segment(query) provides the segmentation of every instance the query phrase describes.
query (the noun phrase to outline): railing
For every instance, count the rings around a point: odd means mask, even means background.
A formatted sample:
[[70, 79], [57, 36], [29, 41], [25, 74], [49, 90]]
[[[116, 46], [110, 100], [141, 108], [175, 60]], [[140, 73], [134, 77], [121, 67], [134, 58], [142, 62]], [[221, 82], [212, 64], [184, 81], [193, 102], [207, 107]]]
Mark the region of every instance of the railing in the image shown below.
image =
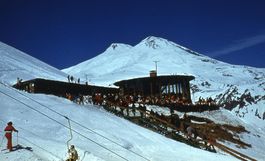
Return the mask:
[[[252, 160], [250, 161], [255, 161], [257, 160], [253, 158], [239, 152], [224, 145], [220, 143], [216, 142], [214, 138], [207, 138], [211, 140], [211, 141], [203, 139], [198, 140], [194, 139], [186, 139], [184, 130], [179, 127], [177, 127], [171, 123], [167, 122], [170, 120], [165, 120], [157, 117], [147, 110], [146, 111], [135, 108], [135, 112], [141, 113], [140, 114], [140, 116], [130, 116], [129, 113], [127, 118], [123, 113], [121, 114], [124, 110], [128, 112], [132, 112], [132, 110], [126, 109], [130, 107], [115, 106], [117, 107], [115, 107], [111, 106], [104, 109], [111, 110], [116, 114], [120, 114], [125, 118], [138, 124], [147, 128], [150, 128], [155, 131], [160, 133], [162, 132], [165, 136], [175, 140], [178, 141], [183, 142], [194, 147], [210, 151], [211, 152], [216, 152], [214, 148], [214, 146], [223, 151], [243, 161]], [[117, 111], [119, 107], [120, 111]], [[152, 126], [150, 126], [146, 125], [148, 124]]]

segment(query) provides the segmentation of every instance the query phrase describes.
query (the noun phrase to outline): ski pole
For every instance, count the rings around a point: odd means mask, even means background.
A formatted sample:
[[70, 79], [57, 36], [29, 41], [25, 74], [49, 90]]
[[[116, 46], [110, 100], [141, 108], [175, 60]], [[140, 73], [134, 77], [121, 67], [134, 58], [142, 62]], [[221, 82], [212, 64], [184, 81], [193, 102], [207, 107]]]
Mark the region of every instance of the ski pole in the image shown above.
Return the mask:
[[17, 133], [17, 147], [18, 145], [18, 131]]
[[0, 145], [0, 149], [2, 146], [2, 144], [4, 139], [4, 135], [3, 135]]

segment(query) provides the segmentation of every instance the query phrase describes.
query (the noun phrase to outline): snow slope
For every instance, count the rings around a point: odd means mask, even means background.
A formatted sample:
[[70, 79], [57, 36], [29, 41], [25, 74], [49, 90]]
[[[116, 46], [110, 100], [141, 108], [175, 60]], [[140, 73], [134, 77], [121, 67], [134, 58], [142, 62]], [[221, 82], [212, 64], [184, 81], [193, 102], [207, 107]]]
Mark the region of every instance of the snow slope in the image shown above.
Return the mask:
[[[6, 61], [1, 61], [0, 65], [2, 69], [1, 73], [0, 92], [0, 100], [1, 104], [0, 113], [1, 149], [4, 149], [7, 140], [3, 137], [3, 130], [9, 120], [13, 121], [14, 125], [19, 131], [18, 136], [14, 133], [13, 145], [20, 144], [26, 147], [31, 147], [33, 152], [24, 149], [8, 153], [5, 151], [0, 151], [0, 160], [17, 161], [60, 161], [66, 158], [67, 147], [66, 143], [70, 138], [70, 134], [66, 117], [71, 119], [71, 125], [73, 132], [73, 138], [69, 143], [75, 145], [82, 161], [100, 161], [104, 160], [111, 161], [120, 161], [125, 160], [136, 161], [147, 160], [158, 161], [165, 160], [169, 161], [204, 160], [237, 160], [230, 156], [218, 153], [217, 154], [194, 148], [190, 146], [171, 140], [149, 130], [145, 129], [113, 115], [109, 113], [97, 106], [88, 105], [86, 106], [79, 106], [66, 99], [54, 96], [41, 94], [31, 94], [13, 89], [9, 84], [13, 83], [17, 76], [10, 71], [11, 69], [22, 78], [33, 78], [37, 77], [56, 78], [63, 78], [64, 74], [29, 56], [3, 44], [0, 51]], [[15, 59], [19, 63], [14, 67], [6, 62], [12, 63]], [[20, 73], [16, 69], [23, 69]]]
[[0, 43], [0, 79], [1, 81], [10, 82], [11, 84], [15, 84], [18, 76], [20, 79], [27, 80], [32, 79], [38, 77], [38, 78], [42, 78], [60, 80], [66, 80], [66, 74], [55, 68], [43, 62], [24, 53], [20, 51], [1, 42]]

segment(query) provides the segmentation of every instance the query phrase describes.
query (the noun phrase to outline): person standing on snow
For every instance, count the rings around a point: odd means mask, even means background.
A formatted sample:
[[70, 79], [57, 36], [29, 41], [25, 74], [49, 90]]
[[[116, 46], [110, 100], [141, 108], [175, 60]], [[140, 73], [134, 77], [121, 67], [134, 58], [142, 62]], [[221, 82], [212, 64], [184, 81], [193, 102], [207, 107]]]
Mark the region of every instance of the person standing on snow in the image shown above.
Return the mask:
[[12, 133], [13, 131], [17, 132], [19, 131], [15, 129], [12, 125], [13, 124], [11, 121], [7, 123], [7, 125], [4, 130], [5, 132], [5, 137], [6, 137], [8, 141], [7, 142], [7, 149], [9, 149], [9, 151], [12, 151]]

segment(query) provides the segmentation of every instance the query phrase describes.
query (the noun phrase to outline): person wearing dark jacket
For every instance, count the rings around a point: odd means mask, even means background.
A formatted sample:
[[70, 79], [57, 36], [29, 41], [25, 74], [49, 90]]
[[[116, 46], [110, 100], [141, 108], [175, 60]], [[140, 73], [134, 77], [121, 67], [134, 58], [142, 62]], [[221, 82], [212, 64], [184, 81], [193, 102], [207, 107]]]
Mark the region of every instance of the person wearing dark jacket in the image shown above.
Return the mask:
[[13, 131], [18, 132], [18, 130], [17, 130], [13, 127], [13, 123], [12, 122], [8, 122], [8, 123], [4, 130], [5, 132], [5, 137], [6, 137], [8, 141], [7, 142], [7, 149], [9, 149], [9, 151], [12, 151], [12, 133]]

